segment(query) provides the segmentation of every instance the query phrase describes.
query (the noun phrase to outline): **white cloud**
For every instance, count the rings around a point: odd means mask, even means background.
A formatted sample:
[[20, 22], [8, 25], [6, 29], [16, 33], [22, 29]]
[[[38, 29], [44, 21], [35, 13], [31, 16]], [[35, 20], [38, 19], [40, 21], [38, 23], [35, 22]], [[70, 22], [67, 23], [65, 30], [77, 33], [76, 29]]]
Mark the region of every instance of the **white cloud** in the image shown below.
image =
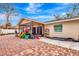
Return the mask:
[[41, 15], [39, 16], [33, 17], [33, 16], [31, 17], [36, 19], [41, 18], [53, 18], [53, 16]]
[[33, 19], [40, 22], [44, 22], [49, 20], [53, 20], [55, 18], [51, 15], [41, 15], [37, 16], [33, 16], [27, 17]]
[[25, 10], [29, 13], [35, 14], [36, 13], [41, 12], [41, 9], [38, 8], [40, 7], [44, 4], [35, 4], [37, 3], [33, 4], [35, 3], [30, 3], [29, 5]]
[[0, 14], [0, 18], [3, 18], [5, 15], [6, 14]]
[[65, 8], [67, 7], [63, 6], [61, 7], [57, 7], [53, 10], [60, 10]]
[[[16, 22], [20, 22], [17, 20], [20, 20], [20, 16], [10, 16], [9, 21], [13, 24], [11, 25], [18, 23]], [[0, 14], [0, 23], [2, 24], [6, 24], [6, 14]]]
[[66, 12], [62, 12], [64, 13], [61, 13], [61, 15], [66, 15]]
[[[0, 20], [5, 20], [6, 18], [6, 14], [0, 14]], [[18, 16], [15, 16], [11, 15], [9, 19], [11, 20], [11, 18], [14, 18]]]
[[5, 16], [5, 14], [0, 14], [0, 20], [4, 20]]
[[63, 6], [70, 5], [72, 3], [62, 3]]
[[30, 3], [28, 7], [24, 9], [28, 12], [26, 13], [29, 13], [34, 14], [39, 13], [43, 11], [43, 12], [43, 13], [47, 13], [50, 14], [55, 12], [59, 10], [65, 9], [69, 6], [67, 5], [70, 5], [70, 3], [63, 3], [58, 6], [59, 7], [53, 8], [52, 8], [45, 10], [44, 11], [38, 8], [40, 7], [44, 4], [36, 3]]
[[68, 6], [62, 6], [58, 7], [45, 10], [44, 12], [50, 14], [57, 13], [57, 11], [61, 10], [66, 8]]
[[6, 23], [6, 19], [5, 14], [0, 14], [0, 24], [5, 24]]

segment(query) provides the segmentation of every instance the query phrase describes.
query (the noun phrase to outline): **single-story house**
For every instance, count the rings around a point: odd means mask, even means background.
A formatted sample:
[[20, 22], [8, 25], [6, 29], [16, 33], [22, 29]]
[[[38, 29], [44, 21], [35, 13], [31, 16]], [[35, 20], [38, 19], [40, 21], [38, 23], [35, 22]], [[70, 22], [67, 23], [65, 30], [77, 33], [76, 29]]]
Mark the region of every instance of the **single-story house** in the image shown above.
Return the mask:
[[30, 33], [34, 35], [36, 34], [41, 35], [52, 37], [56, 37], [69, 38], [74, 38], [75, 40], [79, 40], [79, 18], [63, 19], [61, 20], [54, 20], [43, 23], [36, 21], [28, 19], [23, 19], [25, 18], [21, 19], [18, 25], [19, 25], [19, 30], [20, 28], [19, 32], [20, 32], [24, 29], [23, 28], [27, 27], [30, 28]]
[[72, 18], [70, 19], [66, 19], [58, 20], [54, 20], [46, 22], [45, 23], [44, 29], [45, 28], [48, 32], [48, 36], [51, 37], [57, 37], [70, 38], [74, 38], [75, 40], [79, 40], [79, 18]]
[[23, 29], [27, 27], [28, 28], [30, 29], [29, 33], [34, 35], [38, 34], [36, 35], [40, 35], [43, 36], [44, 34], [44, 23], [43, 23], [36, 21], [28, 19], [23, 19], [25, 18], [21, 19], [18, 25], [19, 25], [19, 30], [20, 28], [19, 32], [23, 31]]

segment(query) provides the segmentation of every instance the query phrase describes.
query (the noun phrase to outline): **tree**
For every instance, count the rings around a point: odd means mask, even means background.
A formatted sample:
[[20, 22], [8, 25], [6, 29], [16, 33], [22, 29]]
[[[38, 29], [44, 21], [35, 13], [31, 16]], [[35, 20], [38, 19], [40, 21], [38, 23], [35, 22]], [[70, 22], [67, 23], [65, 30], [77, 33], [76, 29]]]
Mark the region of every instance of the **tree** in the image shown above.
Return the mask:
[[76, 4], [74, 4], [72, 8], [72, 15], [73, 17], [77, 15], [78, 5]]
[[79, 15], [79, 12], [77, 12], [79, 8], [78, 9], [79, 4], [73, 4], [72, 9], [71, 8], [70, 12], [66, 13], [67, 18], [71, 18]]
[[72, 14], [70, 13], [66, 13], [66, 18], [71, 18], [72, 16]]
[[57, 14], [52, 15], [54, 16], [56, 20], [60, 20], [61, 18], [61, 16]]
[[0, 11], [3, 13], [5, 13], [6, 17], [7, 20], [6, 25], [11, 25], [11, 22], [10, 24], [9, 19], [11, 15], [15, 15], [15, 13], [17, 13], [15, 8], [13, 7], [9, 4], [3, 4], [5, 3], [1, 4], [0, 5]]
[[79, 4], [74, 4], [72, 8], [72, 13], [76, 12], [78, 9]]

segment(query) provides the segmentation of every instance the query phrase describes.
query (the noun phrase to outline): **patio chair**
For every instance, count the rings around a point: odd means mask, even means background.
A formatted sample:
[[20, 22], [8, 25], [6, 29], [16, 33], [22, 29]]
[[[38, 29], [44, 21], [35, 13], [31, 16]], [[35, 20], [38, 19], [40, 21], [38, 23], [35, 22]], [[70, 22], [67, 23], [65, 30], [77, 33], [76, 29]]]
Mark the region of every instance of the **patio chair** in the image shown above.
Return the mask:
[[25, 39], [28, 40], [29, 39], [29, 35], [25, 35]]
[[35, 40], [39, 40], [40, 39], [39, 35], [36, 35], [34, 36]]

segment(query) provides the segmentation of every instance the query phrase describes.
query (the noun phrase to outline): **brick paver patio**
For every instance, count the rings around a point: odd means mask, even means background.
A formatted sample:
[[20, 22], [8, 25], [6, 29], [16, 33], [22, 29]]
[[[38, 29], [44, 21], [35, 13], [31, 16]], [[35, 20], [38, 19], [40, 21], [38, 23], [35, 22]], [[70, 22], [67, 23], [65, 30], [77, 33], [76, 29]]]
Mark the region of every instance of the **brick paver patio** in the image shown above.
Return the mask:
[[65, 48], [58, 46], [46, 43], [44, 43], [40, 41], [32, 40], [26, 40], [18, 38], [17, 38], [13, 36], [5, 35], [7, 36], [0, 36], [0, 55], [2, 56], [6, 56], [4, 55], [9, 56], [18, 56], [16, 55], [23, 56], [68, 56], [66, 55], [71, 56], [79, 56], [79, 51], [66, 48]]

